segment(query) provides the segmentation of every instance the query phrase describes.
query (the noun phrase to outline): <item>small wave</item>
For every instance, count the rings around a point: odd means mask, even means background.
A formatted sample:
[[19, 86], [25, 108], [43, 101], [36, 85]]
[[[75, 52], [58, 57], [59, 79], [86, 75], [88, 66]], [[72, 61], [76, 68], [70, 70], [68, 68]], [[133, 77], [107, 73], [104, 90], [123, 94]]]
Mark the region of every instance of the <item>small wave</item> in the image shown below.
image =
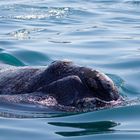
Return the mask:
[[54, 8], [53, 10], [53, 8], [48, 11], [49, 15], [49, 16], [58, 18], [63, 17], [67, 15], [68, 15], [68, 13], [70, 9], [71, 8], [66, 8], [68, 7], [64, 8]]
[[107, 74], [114, 82], [117, 87], [120, 88], [123, 86], [124, 82], [124, 80], [120, 77], [116, 75], [112, 74]]
[[57, 18], [62, 18], [68, 15], [70, 8], [66, 7], [67, 8], [49, 8], [47, 12], [44, 11], [42, 14], [40, 10], [40, 13], [37, 12], [37, 13], [25, 15], [18, 15], [11, 18], [18, 19], [26, 20], [37, 19], [45, 19], [50, 17]]
[[127, 0], [124, 2], [132, 5], [135, 5], [139, 6], [140, 4], [140, 0]]
[[57, 43], [68, 44], [72, 42], [70, 41], [66, 41], [54, 40], [49, 40], [49, 42], [53, 43]]
[[[15, 105], [13, 104], [5, 105], [1, 103], [0, 102], [1, 107], [0, 108], [0, 117], [7, 118], [48, 118], [59, 117], [63, 117], [69, 115], [73, 115], [74, 113], [73, 114], [71, 113], [68, 114], [68, 113], [54, 111], [47, 108], [38, 107], [34, 106], [29, 106], [29, 104], [27, 108], [26, 105]], [[21, 109], [18, 109], [19, 108]]]
[[48, 14], [44, 15], [39, 14], [41, 15], [36, 15], [32, 14], [30, 15], [24, 15], [16, 16], [13, 18], [18, 19], [26, 20], [35, 19], [41, 19], [48, 18], [50, 16]]
[[1, 52], [0, 55], [0, 62], [1, 62], [12, 65], [20, 66], [24, 66], [25, 64], [17, 58], [14, 56], [6, 52]]
[[0, 52], [4, 50], [5, 49], [0, 48]]
[[34, 28], [30, 29], [20, 29], [16, 31], [10, 32], [12, 33], [9, 33], [7, 34], [14, 38], [20, 40], [30, 39], [31, 38], [30, 34], [33, 33], [38, 32], [43, 30], [45, 29], [37, 28]]
[[4, 5], [0, 6], [0, 8], [3, 12], [4, 11], [6, 12], [1, 15], [0, 14], [0, 18], [7, 19], [13, 19], [24, 20], [41, 19], [52, 18], [50, 17], [55, 18], [57, 18], [55, 19], [60, 18], [67, 17], [70, 13], [71, 9], [68, 7], [39, 7], [41, 6], [36, 7], [27, 5], [20, 5], [14, 4], [16, 5]]
[[18, 49], [11, 52], [18, 58], [24, 62], [24, 64], [29, 65], [35, 65], [33, 66], [38, 65], [48, 65], [46, 64], [50, 63], [51, 59], [48, 55], [48, 54], [44, 52], [41, 52], [34, 50], [23, 49], [21, 50], [22, 49]]

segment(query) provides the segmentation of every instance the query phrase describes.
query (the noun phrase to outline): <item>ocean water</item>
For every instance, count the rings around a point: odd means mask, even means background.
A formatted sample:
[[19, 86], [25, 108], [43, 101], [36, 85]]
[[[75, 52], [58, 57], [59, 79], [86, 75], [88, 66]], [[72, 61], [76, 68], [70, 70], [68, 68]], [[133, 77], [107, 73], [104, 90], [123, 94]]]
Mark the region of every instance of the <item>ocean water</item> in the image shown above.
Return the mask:
[[110, 109], [106, 109], [92, 112], [82, 113], [75, 113], [55, 112], [47, 111], [42, 108], [30, 107], [17, 107], [9, 105], [6, 106], [0, 105], [0, 140], [30, 140], [28, 139], [40, 140], [52, 139], [57, 140], [79, 140], [92, 139], [104, 140], [113, 139], [131, 140], [140, 139], [140, 104], [139, 100], [140, 96], [140, 0], [58, 0], [13, 0], [0, 0], [0, 62], [17, 66], [22, 66], [26, 65], [30, 66], [47, 65], [54, 60], [60, 59], [69, 59], [80, 65], [87, 66], [100, 70], [109, 75], [119, 87], [120, 93], [127, 100], [134, 100], [131, 104]]

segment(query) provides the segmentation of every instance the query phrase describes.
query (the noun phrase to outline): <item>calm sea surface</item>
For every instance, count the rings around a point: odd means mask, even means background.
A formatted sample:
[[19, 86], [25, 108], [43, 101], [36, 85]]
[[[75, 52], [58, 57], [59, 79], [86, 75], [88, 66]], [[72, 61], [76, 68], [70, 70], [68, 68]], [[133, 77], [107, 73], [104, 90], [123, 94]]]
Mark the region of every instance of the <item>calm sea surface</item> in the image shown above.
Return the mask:
[[140, 139], [140, 104], [139, 100], [140, 96], [140, 1], [138, 0], [56, 0], [0, 0], [0, 62], [18, 66], [22, 66], [27, 65], [31, 66], [40, 65], [47, 65], [54, 60], [59, 59], [69, 59], [80, 65], [87, 66], [103, 71], [111, 77], [120, 89], [120, 93], [128, 100], [138, 100], [126, 106], [86, 113], [75, 114], [46, 111], [42, 108], [30, 107], [17, 107], [9, 105], [6, 106], [0, 105], [0, 140], [45, 140], [49, 139], [54, 140], [84, 140], [86, 139], [91, 140], [96, 139], [101, 140], [116, 139], [129, 140]]

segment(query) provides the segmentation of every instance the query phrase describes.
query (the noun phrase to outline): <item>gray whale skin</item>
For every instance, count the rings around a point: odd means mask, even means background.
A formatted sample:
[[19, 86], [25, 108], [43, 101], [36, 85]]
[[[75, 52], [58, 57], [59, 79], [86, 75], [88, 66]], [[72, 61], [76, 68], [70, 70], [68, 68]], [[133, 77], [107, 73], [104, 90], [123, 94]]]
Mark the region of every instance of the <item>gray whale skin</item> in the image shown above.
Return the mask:
[[37, 104], [48, 107], [56, 108], [61, 110], [70, 111], [82, 111], [86, 108], [87, 110], [91, 109], [91, 110], [109, 106], [109, 107], [118, 104], [123, 98], [120, 96], [117, 88], [111, 79], [106, 75], [94, 69], [77, 65], [70, 61], [62, 61], [58, 60], [53, 62], [48, 66], [33, 67], [29, 66], [17, 67], [12, 66], [3, 64], [1, 64], [0, 69], [0, 102], [22, 103], [33, 104], [37, 105]]

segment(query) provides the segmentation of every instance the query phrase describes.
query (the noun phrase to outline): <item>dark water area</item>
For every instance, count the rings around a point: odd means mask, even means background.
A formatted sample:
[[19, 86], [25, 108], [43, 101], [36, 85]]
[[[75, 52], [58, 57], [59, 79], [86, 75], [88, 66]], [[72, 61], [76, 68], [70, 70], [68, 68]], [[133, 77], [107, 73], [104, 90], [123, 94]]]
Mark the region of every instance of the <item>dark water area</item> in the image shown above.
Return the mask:
[[119, 87], [120, 93], [127, 100], [134, 100], [128, 106], [120, 106], [115, 108], [83, 113], [69, 113], [54, 111], [41, 107], [21, 105], [17, 106], [13, 105], [5, 105], [0, 102], [0, 140], [25, 140], [32, 139], [37, 140], [56, 139], [75, 139], [73, 140], [94, 139], [102, 140], [107, 139], [116, 139], [129, 140], [140, 139], [140, 104], [139, 100], [140, 96], [140, 0], [79, 0], [81, 1], [71, 0], [68, 1], [64, 0], [55, 1], [57, 0], [13, 0], [0, 0], [0, 62], [16, 66], [36, 66], [47, 65], [54, 60], [63, 59], [69, 59], [80, 65], [91, 67], [99, 70], [109, 75], [117, 85]]

